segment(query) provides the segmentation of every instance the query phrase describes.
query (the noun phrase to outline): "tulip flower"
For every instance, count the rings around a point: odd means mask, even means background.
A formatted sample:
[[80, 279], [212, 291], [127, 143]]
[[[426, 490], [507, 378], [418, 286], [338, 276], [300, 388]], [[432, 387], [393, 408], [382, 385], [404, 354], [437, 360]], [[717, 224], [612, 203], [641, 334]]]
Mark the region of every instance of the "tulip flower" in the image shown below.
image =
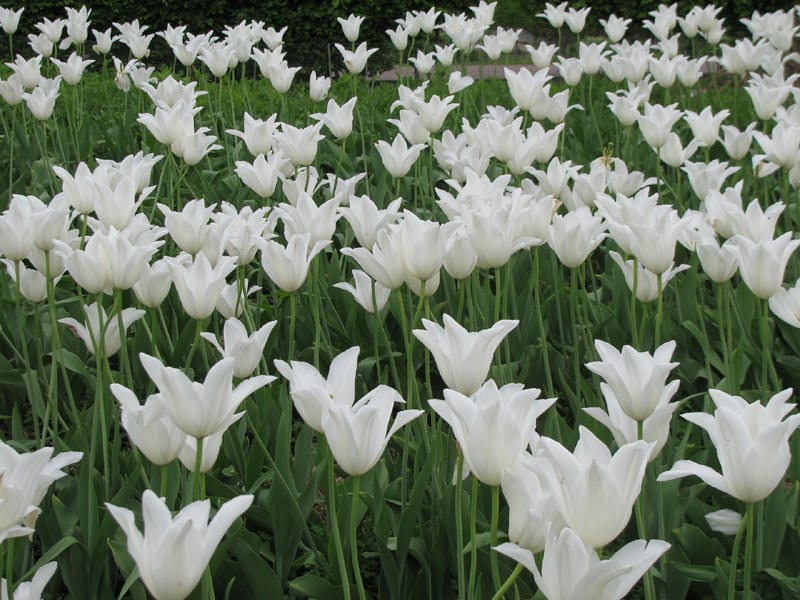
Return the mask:
[[705, 518], [710, 528], [714, 531], [727, 535], [736, 535], [740, 529], [742, 521], [742, 515], [735, 511], [728, 509], [722, 509], [706, 514]]
[[252, 164], [246, 161], [236, 161], [235, 172], [243, 183], [261, 197], [265, 199], [272, 196], [276, 188], [279, 179], [283, 178], [285, 169], [290, 162], [288, 158], [280, 151], [267, 153], [267, 155], [259, 154]]
[[167, 259], [170, 272], [184, 310], [192, 319], [205, 319], [213, 313], [217, 301], [222, 289], [226, 284], [225, 279], [230, 272], [236, 268], [236, 259], [231, 257], [222, 257], [213, 268], [204, 254], [200, 252], [193, 261], [171, 258]]
[[491, 363], [493, 353], [508, 333], [517, 326], [519, 320], [501, 320], [488, 329], [475, 332], [469, 332], [448, 315], [443, 315], [444, 328], [426, 319], [422, 319], [423, 330], [418, 329], [411, 331], [432, 353], [438, 370], [447, 387], [469, 397], [480, 389], [487, 377]]
[[655, 444], [639, 440], [623, 446], [612, 456], [607, 446], [587, 428], [579, 426], [579, 442], [572, 453], [555, 440], [545, 437], [540, 438], [538, 449], [541, 450], [541, 461], [548, 463], [535, 466], [535, 470], [553, 498], [566, 525], [575, 531], [585, 543], [595, 548], [600, 548], [610, 543], [621, 533], [630, 520], [634, 503], [640, 492], [646, 466]]
[[469, 397], [450, 389], [444, 389], [444, 400], [428, 400], [429, 405], [449, 424], [464, 455], [464, 462], [470, 472], [484, 484], [492, 486], [500, 485], [504, 470], [513, 466], [529, 441], [538, 417], [555, 402], [555, 398], [537, 400], [541, 390], [535, 389], [524, 389], [522, 384], [507, 384], [498, 389], [497, 384], [491, 378]]
[[234, 376], [240, 379], [249, 377], [257, 368], [263, 353], [265, 345], [270, 334], [278, 322], [272, 321], [266, 324], [249, 336], [245, 327], [236, 317], [226, 319], [220, 344], [212, 333], [204, 332], [200, 334], [202, 338], [210, 342], [220, 353], [224, 357], [234, 357]]
[[709, 467], [690, 460], [678, 460], [671, 469], [659, 475], [658, 481], [667, 481], [693, 475], [699, 477], [709, 485], [744, 502], [751, 503], [764, 499], [781, 483], [791, 460], [789, 439], [800, 424], [800, 413], [784, 419], [796, 406], [786, 402], [792, 395], [792, 388], [776, 393], [765, 406], [758, 402], [748, 402], [742, 398], [714, 389], [708, 391], [716, 407], [713, 416], [706, 413], [685, 413], [680, 416], [706, 430], [716, 450], [722, 473], [715, 471]]
[[261, 252], [261, 259], [262, 267], [273, 282], [282, 290], [288, 292], [294, 292], [302, 286], [306, 279], [311, 262], [317, 254], [330, 244], [330, 241], [315, 241], [313, 247], [309, 245], [310, 233], [294, 234], [289, 239], [285, 247], [278, 243], [271, 240], [264, 243]]
[[31, 535], [37, 518], [40, 512], [39, 505], [43, 499], [48, 487], [55, 481], [67, 475], [61, 469], [79, 461], [84, 454], [80, 452], [63, 452], [52, 458], [53, 448], [47, 447], [28, 453], [18, 453], [10, 446], [0, 440], [0, 470], [3, 474], [2, 481], [2, 493], [3, 501], [0, 505], [0, 543], [10, 538]]
[[373, 313], [378, 312], [383, 309], [387, 302], [391, 291], [377, 282], [373, 282], [367, 274], [363, 271], [356, 269], [352, 271], [354, 279], [355, 286], [346, 282], [341, 282], [333, 284], [334, 287], [344, 290], [351, 294], [358, 304], [368, 312]]
[[159, 498], [149, 489], [142, 494], [142, 512], [145, 530], [141, 533], [136, 526], [133, 511], [106, 502], [106, 507], [123, 530], [128, 540], [127, 547], [139, 570], [139, 575], [150, 593], [158, 600], [184, 600], [197, 585], [221, 539], [236, 519], [249, 508], [253, 500], [253, 495], [237, 496], [226, 502], [220, 507], [213, 519], [209, 522], [210, 500], [195, 501], [186, 506], [173, 518], [164, 500]]
[[141, 363], [150, 378], [158, 388], [162, 396], [162, 402], [175, 423], [186, 434], [201, 439], [216, 432], [223, 431], [243, 415], [234, 413], [245, 398], [257, 390], [273, 381], [275, 377], [262, 375], [246, 379], [235, 388], [232, 387], [235, 358], [231, 357], [224, 358], [211, 367], [203, 383], [192, 382], [181, 370], [165, 366], [156, 358], [140, 352]]
[[58, 566], [57, 562], [53, 561], [43, 565], [38, 568], [31, 581], [16, 584], [13, 594], [9, 591], [7, 579], [3, 578], [0, 582], [0, 600], [41, 600], [45, 587], [56, 571]]
[[381, 158], [384, 168], [394, 177], [402, 177], [406, 175], [418, 158], [421, 151], [426, 148], [426, 144], [414, 144], [409, 147], [405, 139], [402, 135], [398, 134], [391, 144], [383, 140], [380, 140], [374, 144]]
[[400, 410], [387, 433], [393, 405], [404, 402], [398, 392], [390, 387], [381, 384], [352, 405], [344, 403], [330, 403], [322, 413], [321, 426], [333, 455], [340, 467], [350, 475], [357, 476], [365, 474], [377, 463], [391, 438], [400, 428], [425, 412], [421, 410]]
[[532, 552], [511, 543], [504, 543], [494, 549], [517, 561], [531, 571], [542, 594], [549, 600], [622, 600], [655, 561], [670, 548], [670, 544], [661, 540], [634, 540], [621, 548], [610, 558], [601, 561], [595, 551], [568, 527], [550, 536], [545, 547], [541, 570], [537, 565]]
[[276, 122], [277, 118], [276, 114], [271, 115], [268, 119], [265, 120], [254, 118], [246, 112], [244, 114], [244, 130], [242, 131], [227, 128], [226, 133], [230, 134], [243, 139], [248, 150], [252, 156], [256, 157], [261, 154], [266, 155], [272, 147], [273, 141], [273, 135], [277, 128]]
[[337, 20], [341, 27], [344, 35], [349, 42], [354, 42], [358, 39], [360, 27], [366, 17], [351, 14], [345, 19], [337, 16]]
[[163, 403], [163, 398], [161, 394], [155, 394], [148, 396], [144, 405], [140, 405], [133, 391], [119, 384], [113, 383], [110, 387], [112, 393], [121, 406], [121, 422], [131, 441], [149, 461], [156, 465], [166, 465], [176, 459], [185, 444], [186, 434], [180, 430], [170, 416]]
[[[88, 351], [93, 355], [98, 350], [95, 346], [100, 334], [100, 324], [102, 321], [104, 334], [103, 343], [103, 352], [106, 357], [113, 356], [121, 349], [121, 337], [119, 329], [119, 319], [115, 313], [110, 319], [100, 305], [93, 303], [85, 307], [86, 319], [86, 325], [80, 323], [72, 318], [63, 318], [58, 321], [69, 327], [84, 343]], [[130, 325], [144, 316], [145, 311], [132, 308], [126, 308], [121, 311], [121, 316], [124, 332]]]
[[321, 76], [317, 76], [315, 71], [312, 70], [309, 81], [309, 94], [312, 100], [316, 102], [322, 101], [327, 95], [330, 89], [332, 82], [329, 77]]
[[296, 409], [307, 425], [317, 432], [323, 432], [322, 417], [329, 406], [336, 404], [351, 407], [355, 400], [355, 377], [360, 347], [353, 347], [336, 356], [331, 362], [327, 378], [323, 377], [316, 368], [306, 362], [296, 361], [287, 362], [280, 360], [274, 360], [275, 367], [281, 375], [289, 381], [289, 391]]
[[768, 299], [780, 291], [785, 271], [790, 257], [800, 244], [800, 240], [792, 240], [793, 232], [787, 232], [774, 240], [767, 240], [754, 242], [741, 235], [734, 236], [732, 249], [737, 255], [739, 259], [739, 273], [747, 286], [753, 294], [762, 299]]
[[667, 384], [666, 380], [670, 373], [679, 363], [669, 361], [677, 344], [673, 341], [663, 343], [652, 355], [647, 352], [638, 352], [631, 346], [624, 346], [621, 352], [606, 342], [595, 339], [595, 347], [601, 360], [585, 364], [587, 368], [604, 379], [607, 387], [603, 388], [604, 397], [609, 390], [618, 402], [624, 413], [636, 421], [643, 421], [652, 415], [656, 407], [667, 403], [677, 390], [680, 381], [675, 380]]
[[334, 44], [335, 48], [339, 51], [342, 56], [345, 66], [351, 74], [359, 74], [365, 69], [368, 58], [378, 50], [377, 48], [367, 49], [367, 42], [363, 42], [353, 51], [347, 50], [339, 43]]

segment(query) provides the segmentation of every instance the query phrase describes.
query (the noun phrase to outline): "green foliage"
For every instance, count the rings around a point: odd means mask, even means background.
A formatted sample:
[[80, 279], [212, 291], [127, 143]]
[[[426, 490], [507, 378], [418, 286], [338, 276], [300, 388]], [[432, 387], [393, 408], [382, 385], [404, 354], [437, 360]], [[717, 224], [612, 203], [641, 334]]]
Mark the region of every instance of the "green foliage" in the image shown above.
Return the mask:
[[[328, 2], [281, 0], [210, 2], [199, 0], [138, 1], [134, 0], [96, 0], [85, 3], [92, 8], [92, 28], [102, 30], [112, 26], [113, 22], [122, 23], [138, 19], [142, 25], [148, 25], [150, 32], [162, 31], [167, 24], [187, 26], [187, 31], [197, 34], [213, 31], [221, 34], [225, 26], [231, 26], [244, 20], [261, 21], [276, 28], [288, 27], [284, 40], [287, 59], [291, 65], [302, 65], [307, 73], [313, 69], [320, 73], [336, 72], [342, 69], [342, 63], [333, 43], [347, 44], [336, 18], [353, 14], [365, 16], [366, 20], [362, 26], [360, 41], [366, 41], [369, 47], [378, 47], [388, 50], [390, 45], [384, 30], [395, 27], [394, 19], [411, 10], [425, 10], [438, 4], [428, 0], [332, 0]], [[15, 45], [27, 48], [27, 34], [35, 30], [34, 25], [45, 17], [51, 19], [64, 17], [64, 5], [79, 7], [81, 2], [44, 1], [33, 3], [16, 1], [3, 4], [10, 8], [25, 7]], [[172, 55], [164, 41], [156, 36], [151, 45], [152, 51], [150, 62], [172, 63]], [[374, 69], [388, 64], [394, 53], [380, 52], [370, 60], [370, 67]], [[449, 0], [446, 11], [465, 11], [470, 3], [465, 0]]]

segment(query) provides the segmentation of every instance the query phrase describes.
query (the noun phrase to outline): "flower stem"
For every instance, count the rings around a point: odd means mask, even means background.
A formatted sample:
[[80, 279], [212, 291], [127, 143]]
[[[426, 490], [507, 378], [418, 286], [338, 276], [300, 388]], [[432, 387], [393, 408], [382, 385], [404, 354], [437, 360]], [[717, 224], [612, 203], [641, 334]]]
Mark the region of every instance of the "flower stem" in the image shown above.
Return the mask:
[[[500, 486], [495, 485], [492, 489], [491, 523], [490, 536], [491, 547], [497, 546], [498, 531]], [[495, 589], [499, 589], [501, 584], [500, 579], [497, 552], [490, 551], [490, 561], [493, 585]]]
[[358, 521], [357, 516], [360, 488], [360, 476], [354, 476], [353, 481], [353, 493], [350, 518], [350, 534], [351, 556], [352, 566], [355, 580], [360, 600], [366, 600], [366, 594], [360, 571], [359, 558], [357, 542], [357, 525]]
[[466, 597], [465, 581], [465, 568], [463, 554], [463, 521], [462, 517], [463, 465], [463, 452], [458, 448], [458, 452], [456, 476], [455, 507], [456, 529], [457, 570], [458, 584], [458, 597], [462, 598]]
[[333, 537], [338, 566], [343, 588], [343, 593], [345, 600], [351, 600], [351, 592], [340, 532], [336, 506], [335, 476], [334, 467], [334, 458], [326, 439], [326, 446], [328, 455], [327, 476], [328, 482], [327, 499], [330, 529]]
[[743, 600], [749, 600], [751, 595], [751, 579], [753, 563], [753, 536], [755, 527], [754, 516], [754, 503], [747, 503], [745, 518], [746, 526], [745, 541], [744, 576]]
[[728, 593], [728, 600], [734, 600], [736, 596], [737, 566], [742, 536], [747, 526], [747, 517], [746, 514], [740, 525], [735, 537], [732, 550], [729, 576]]
[[522, 564], [518, 563], [514, 569], [506, 580], [501, 587], [500, 587], [492, 598], [492, 600], [501, 600], [514, 583], [518, 577], [522, 572], [524, 568]]
[[478, 479], [472, 474], [472, 485], [470, 515], [470, 534], [471, 538], [470, 557], [470, 571], [468, 593], [469, 591], [469, 598], [475, 598], [475, 585], [477, 574], [477, 507], [478, 485]]
[[[644, 540], [648, 539], [644, 511], [646, 501], [645, 488], [645, 480], [643, 478], [641, 492], [635, 503], [635, 516], [639, 538]], [[644, 576], [644, 590], [646, 600], [656, 600], [654, 585], [651, 571], [648, 569]], [[637, 440], [643, 440], [643, 421], [637, 421]]]

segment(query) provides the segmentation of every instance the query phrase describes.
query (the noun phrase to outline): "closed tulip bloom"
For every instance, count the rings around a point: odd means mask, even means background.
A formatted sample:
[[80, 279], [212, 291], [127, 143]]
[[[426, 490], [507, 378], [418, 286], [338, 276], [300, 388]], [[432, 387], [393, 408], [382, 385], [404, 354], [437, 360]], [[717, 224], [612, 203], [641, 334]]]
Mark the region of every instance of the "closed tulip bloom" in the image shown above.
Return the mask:
[[204, 253], [199, 253], [193, 260], [181, 259], [170, 258], [168, 263], [171, 276], [185, 312], [193, 319], [205, 319], [213, 313], [218, 297], [226, 283], [225, 278], [236, 266], [236, 258], [224, 256], [220, 258], [216, 265], [212, 268]]
[[375, 145], [381, 158], [384, 168], [394, 177], [402, 177], [406, 175], [418, 158], [421, 151], [428, 146], [425, 144], [414, 144], [409, 147], [405, 139], [402, 135], [398, 134], [391, 144], [383, 140], [379, 140]]
[[172, 283], [168, 262], [163, 258], [154, 262], [152, 265], [146, 266], [139, 278], [133, 286], [133, 290], [136, 297], [144, 306], [151, 308], [156, 308], [160, 306], [170, 291]]
[[689, 110], [685, 112], [684, 119], [689, 125], [692, 131], [693, 136], [701, 146], [711, 146], [716, 142], [719, 137], [719, 131], [723, 121], [729, 116], [730, 111], [726, 109], [721, 110], [715, 114], [712, 113], [711, 107], [707, 106], [699, 114]]
[[164, 500], [159, 498], [149, 489], [142, 494], [142, 512], [145, 530], [141, 533], [136, 526], [133, 511], [106, 503], [108, 510], [126, 534], [128, 552], [136, 563], [141, 578], [150, 593], [158, 600], [184, 600], [197, 585], [222, 538], [233, 522], [249, 508], [253, 500], [253, 495], [237, 496], [224, 503], [210, 522], [209, 517], [211, 502], [207, 500], [193, 502], [185, 507], [173, 518]]
[[464, 461], [470, 472], [484, 484], [492, 486], [500, 485], [504, 470], [513, 466], [527, 445], [534, 430], [537, 417], [555, 402], [555, 398], [538, 400], [540, 389], [524, 389], [522, 384], [507, 384], [498, 389], [497, 384], [491, 378], [469, 397], [451, 389], [444, 389], [444, 400], [429, 400], [430, 407], [449, 424], [464, 455]]
[[327, 379], [312, 365], [301, 361], [289, 361], [275, 360], [274, 364], [279, 373], [289, 381], [289, 391], [296, 409], [307, 425], [317, 432], [323, 432], [322, 419], [327, 409], [334, 404], [351, 407], [355, 400], [355, 379], [360, 347], [352, 347], [333, 358], [330, 364]]
[[673, 126], [681, 117], [683, 113], [677, 109], [677, 103], [667, 106], [657, 105], [653, 105], [648, 102], [645, 106], [644, 114], [639, 116], [637, 120], [640, 130], [646, 141], [652, 148], [658, 149], [665, 144]]
[[110, 387], [112, 393], [120, 404], [121, 410], [121, 422], [131, 441], [145, 456], [149, 461], [156, 465], [167, 465], [176, 459], [185, 443], [187, 435], [177, 427], [163, 404], [162, 394], [155, 394], [148, 396], [144, 405], [140, 405], [133, 391], [119, 384], [113, 383]]
[[328, 95], [332, 82], [329, 77], [321, 76], [317, 76], [315, 71], [312, 70], [309, 81], [309, 94], [312, 100], [316, 102], [322, 101]]
[[511, 542], [536, 554], [544, 550], [548, 533], [558, 531], [564, 527], [564, 523], [548, 489], [542, 483], [536, 470], [537, 459], [528, 452], [521, 452], [514, 463], [503, 471], [501, 483], [502, 491], [509, 508], [509, 520], [508, 535]]
[[604, 379], [614, 394], [625, 414], [638, 421], [642, 421], [649, 417], [658, 405], [668, 402], [678, 389], [679, 381], [675, 380], [667, 384], [666, 380], [670, 373], [679, 363], [669, 361], [677, 345], [673, 340], [662, 344], [652, 355], [647, 352], [638, 352], [631, 346], [624, 346], [621, 352], [609, 344], [601, 340], [595, 340], [595, 347], [601, 360], [585, 364], [587, 368]]
[[6, 34], [11, 35], [17, 32], [21, 15], [24, 11], [24, 7], [15, 11], [15, 10], [8, 8], [0, 7], [0, 26]]
[[255, 118], [245, 111], [244, 116], [244, 131], [229, 129], [225, 132], [245, 140], [244, 141], [249, 153], [255, 157], [261, 154], [266, 155], [272, 147], [273, 141], [273, 135], [277, 127], [276, 120], [278, 119], [276, 114], [271, 115], [268, 119], [264, 120]]
[[654, 444], [641, 441], [632, 442], [621, 447], [613, 456], [604, 443], [585, 427], [579, 426], [580, 438], [572, 454], [557, 441], [544, 437], [540, 438], [541, 460], [549, 462], [547, 466], [537, 466], [537, 472], [551, 494], [567, 527], [573, 529], [585, 543], [595, 548], [600, 548], [610, 543], [623, 531], [630, 519], [634, 503], [640, 492], [647, 462], [651, 455]]
[[404, 402], [397, 391], [381, 384], [351, 406], [341, 403], [331, 403], [322, 414], [321, 425], [334, 458], [341, 468], [350, 475], [357, 476], [365, 474], [377, 463], [391, 438], [401, 427], [425, 412], [421, 410], [404, 410], [399, 412], [390, 428], [389, 422], [394, 404]]
[[398, 210], [402, 202], [401, 198], [394, 199], [385, 209], [379, 209], [369, 196], [353, 196], [349, 197], [349, 206], [339, 207], [339, 212], [348, 222], [358, 242], [363, 248], [370, 249], [376, 244], [378, 232], [387, 228], [389, 224], [398, 220], [402, 214]]
[[279, 179], [283, 179], [283, 172], [290, 161], [281, 151], [276, 152], [270, 152], [266, 155], [260, 154], [256, 157], [252, 164], [246, 161], [236, 161], [235, 172], [243, 183], [262, 198], [266, 199], [272, 196], [276, 188]]
[[24, 196], [14, 194], [8, 207], [0, 217], [0, 254], [13, 261], [19, 261], [23, 259], [33, 250], [34, 242], [33, 204]]
[[211, 343], [220, 353], [222, 357], [234, 357], [234, 376], [240, 379], [249, 377], [257, 368], [263, 353], [265, 345], [270, 334], [276, 325], [277, 321], [268, 322], [250, 336], [243, 323], [234, 317], [230, 317], [225, 322], [221, 338], [222, 344], [211, 334], [203, 331], [200, 336]]
[[736, 535], [739, 531], [742, 521], [742, 515], [735, 511], [728, 509], [723, 509], [706, 514], [705, 518], [711, 530], [727, 535]]
[[734, 244], [732, 248], [739, 258], [739, 272], [745, 283], [754, 295], [762, 299], [767, 299], [779, 292], [781, 288], [785, 270], [791, 255], [800, 244], [800, 240], [792, 240], [792, 232], [787, 232], [774, 240], [766, 240], [754, 242], [743, 236], [737, 235], [732, 238]]
[[793, 389], [789, 388], [774, 395], [764, 407], [759, 401], [751, 402], [715, 389], [708, 390], [716, 408], [713, 415], [705, 413], [685, 413], [681, 417], [705, 429], [715, 448], [721, 469], [721, 473], [690, 460], [678, 460], [670, 470], [660, 474], [657, 481], [667, 481], [692, 475], [699, 477], [707, 484], [742, 501], [749, 503], [760, 501], [768, 496], [783, 480], [791, 459], [789, 439], [800, 424], [800, 415], [796, 414], [786, 418], [796, 405], [785, 402], [792, 397]]
[[216, 203], [206, 207], [203, 199], [193, 199], [186, 203], [181, 211], [174, 211], [164, 204], [158, 203], [158, 207], [164, 215], [164, 224], [169, 232], [170, 236], [180, 249], [189, 254], [193, 255], [200, 251], [205, 243], [209, 228], [208, 222], [214, 212]]
[[361, 25], [365, 19], [365, 17], [351, 14], [346, 18], [337, 17], [337, 20], [341, 27], [344, 35], [347, 40], [354, 43], [358, 38]]
[[353, 97], [340, 107], [333, 98], [328, 101], [327, 109], [325, 113], [315, 113], [309, 116], [314, 119], [324, 124], [337, 140], [342, 140], [349, 136], [352, 131], [353, 125], [353, 112], [357, 99]]
[[224, 358], [211, 367], [203, 383], [192, 382], [181, 370], [165, 366], [157, 359], [144, 353], [139, 354], [142, 365], [150, 378], [158, 388], [162, 396], [162, 402], [177, 426], [188, 435], [201, 439], [215, 432], [223, 431], [241, 416], [234, 413], [246, 397], [275, 379], [271, 376], [256, 376], [245, 380], [233, 389], [232, 384], [235, 359], [231, 357]]
[[281, 126], [281, 130], [275, 133], [275, 137], [279, 147], [294, 166], [307, 166], [314, 162], [318, 148], [318, 142], [325, 138], [320, 133], [322, 127], [322, 123], [318, 123], [304, 128], [296, 128], [283, 122]]
[[491, 328], [475, 332], [469, 332], [446, 313], [443, 317], [444, 327], [426, 319], [422, 319], [423, 330], [418, 329], [411, 331], [432, 353], [439, 372], [447, 387], [468, 397], [478, 391], [485, 381], [491, 364], [493, 353], [508, 333], [518, 325], [518, 320], [501, 320], [494, 324]]
[[670, 548], [670, 544], [661, 540], [635, 540], [622, 547], [610, 558], [604, 560], [571, 529], [565, 528], [549, 536], [545, 547], [541, 570], [537, 565], [532, 552], [511, 543], [504, 543], [494, 549], [515, 560], [532, 572], [540, 590], [548, 600], [622, 600], [656, 560]]
[[[582, 409], [603, 425], [611, 432], [618, 447], [636, 441], [639, 437], [638, 421], [627, 415], [623, 410], [612, 388], [607, 383], [601, 383], [601, 390], [607, 405], [606, 411], [599, 407], [590, 407]], [[642, 440], [654, 443], [648, 462], [652, 462], [658, 455], [665, 445], [669, 437], [671, 417], [680, 404], [673, 402], [669, 402], [670, 398], [666, 395], [662, 394], [660, 401], [651, 414], [642, 421]]]
[[42, 78], [34, 89], [29, 93], [23, 93], [22, 96], [29, 110], [36, 119], [42, 121], [49, 119], [54, 111], [56, 100], [59, 94], [59, 90], [61, 78], [60, 76], [54, 79], [48, 79]]
[[328, 245], [331, 241], [317, 241], [310, 247], [310, 233], [294, 234], [289, 239], [286, 246], [271, 240], [264, 243], [261, 252], [261, 261], [262, 267], [269, 277], [281, 290], [288, 292], [294, 292], [302, 286], [306, 279], [311, 262], [316, 255]]
[[363, 270], [373, 279], [385, 287], [392, 290], [400, 288], [405, 282], [406, 270], [402, 250], [402, 234], [396, 230], [383, 229], [378, 232], [375, 243], [371, 249], [363, 248], [342, 248], [341, 253], [356, 260]]
[[554, 215], [547, 234], [547, 243], [566, 267], [574, 268], [582, 264], [607, 235], [605, 221], [598, 215], [593, 215], [590, 209], [585, 206], [581, 206], [565, 215]]

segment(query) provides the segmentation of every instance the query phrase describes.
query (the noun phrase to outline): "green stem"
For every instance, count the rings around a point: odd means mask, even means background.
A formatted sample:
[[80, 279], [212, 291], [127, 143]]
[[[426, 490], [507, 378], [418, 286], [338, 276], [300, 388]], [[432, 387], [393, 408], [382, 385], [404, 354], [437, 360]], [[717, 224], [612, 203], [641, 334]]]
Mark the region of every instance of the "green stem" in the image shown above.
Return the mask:
[[539, 249], [538, 246], [534, 249], [533, 256], [534, 263], [533, 274], [533, 281], [534, 301], [536, 305], [536, 314], [538, 327], [542, 349], [548, 397], [553, 396], [554, 392], [553, 382], [549, 358], [549, 351], [542, 313], [542, 308], [539, 285], [540, 269], [540, 262]]
[[639, 348], [638, 329], [636, 314], [637, 296], [636, 297], [639, 282], [638, 261], [634, 256], [633, 261], [633, 288], [631, 292], [630, 312], [631, 316], [631, 327], [634, 345], [637, 349]]
[[357, 525], [358, 521], [357, 516], [360, 488], [360, 476], [354, 476], [353, 481], [353, 493], [350, 518], [350, 535], [351, 557], [353, 571], [358, 594], [360, 600], [366, 600], [366, 594], [360, 571], [359, 558], [357, 542]]
[[477, 574], [477, 508], [478, 486], [478, 479], [472, 474], [472, 485], [470, 515], [470, 536], [471, 540], [470, 555], [470, 571], [468, 593], [470, 599], [475, 598], [475, 586]]
[[[645, 480], [643, 478], [640, 494], [635, 503], [635, 515], [638, 534], [640, 539], [648, 539], [644, 511], [646, 501], [645, 486]], [[644, 574], [644, 590], [646, 600], [655, 600], [655, 593], [653, 577], [650, 569]], [[643, 421], [637, 421], [637, 440], [643, 440]]]
[[518, 563], [514, 569], [506, 580], [503, 584], [497, 591], [491, 600], [500, 600], [504, 598], [505, 594], [511, 587], [522, 572], [524, 568], [522, 564]]
[[[15, 299], [18, 333], [18, 345], [22, 348], [23, 364], [26, 373], [30, 373], [33, 371], [29, 355], [27, 341], [22, 333], [26, 331], [24, 324], [21, 303], [22, 298], [20, 277], [21, 271], [21, 264], [19, 260], [14, 261], [16, 292]], [[39, 429], [38, 417], [35, 410], [32, 411], [35, 438], [39, 441], [39, 447], [45, 446], [45, 436], [46, 424], [43, 424], [41, 435]], [[29, 398], [34, 398], [34, 392], [29, 388], [29, 379], [25, 379], [26, 390]]]
[[744, 571], [744, 579], [743, 600], [749, 600], [751, 595], [751, 579], [753, 563], [753, 539], [755, 526], [754, 517], [754, 503], [748, 503], [746, 508], [745, 519], [746, 523], [745, 548]]
[[458, 597], [462, 598], [466, 597], [465, 579], [465, 569], [463, 553], [463, 530], [462, 507], [463, 477], [463, 453], [459, 448], [457, 461], [455, 503], [456, 529], [457, 570], [458, 582]]
[[732, 550], [728, 587], [728, 600], [735, 600], [736, 594], [737, 569], [741, 540], [747, 526], [747, 518], [746, 514], [740, 525], [735, 537]]
[[193, 358], [197, 349], [200, 345], [200, 334], [202, 330], [205, 319], [196, 319], [196, 327], [194, 339], [187, 357], [186, 366], [187, 371], [191, 367]]
[[661, 344], [661, 332], [663, 308], [663, 284], [662, 275], [660, 272], [657, 276], [657, 306], [655, 326], [655, 337], [654, 346], [657, 347]]
[[343, 590], [345, 600], [351, 600], [351, 593], [349, 579], [342, 544], [336, 507], [335, 475], [334, 470], [334, 457], [328, 446], [328, 464], [327, 468], [328, 476], [328, 493], [327, 498], [329, 518], [329, 523], [334, 541], [334, 544]]
[[[495, 485], [492, 489], [491, 523], [490, 536], [491, 548], [497, 547], [498, 531], [500, 486]], [[490, 549], [490, 561], [493, 585], [495, 589], [499, 589], [501, 585], [498, 562], [497, 552]]]
[[202, 465], [204, 437], [196, 437], [196, 446], [194, 470], [193, 475], [193, 493], [190, 500], [205, 500], [205, 486], [204, 475], [202, 472]]

